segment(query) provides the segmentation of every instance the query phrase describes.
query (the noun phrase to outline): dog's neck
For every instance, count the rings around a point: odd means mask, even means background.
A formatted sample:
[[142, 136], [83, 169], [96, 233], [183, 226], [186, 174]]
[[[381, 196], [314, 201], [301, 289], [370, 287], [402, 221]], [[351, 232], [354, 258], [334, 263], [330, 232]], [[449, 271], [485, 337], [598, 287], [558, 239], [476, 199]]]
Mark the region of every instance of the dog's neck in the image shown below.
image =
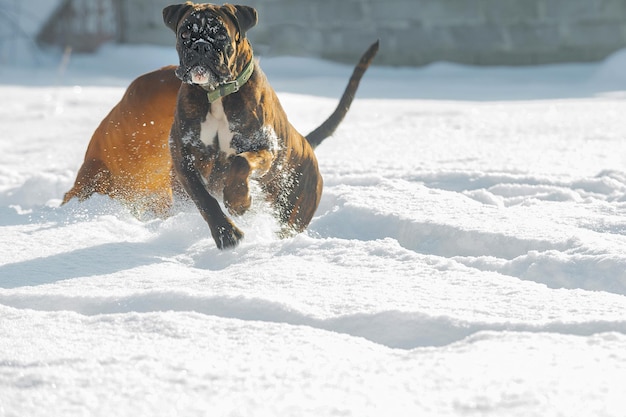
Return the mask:
[[248, 63], [247, 63], [234, 81], [223, 83], [213, 90], [203, 87], [207, 93], [209, 102], [212, 103], [221, 98], [236, 92], [250, 79], [254, 70], [254, 63], [252, 54]]

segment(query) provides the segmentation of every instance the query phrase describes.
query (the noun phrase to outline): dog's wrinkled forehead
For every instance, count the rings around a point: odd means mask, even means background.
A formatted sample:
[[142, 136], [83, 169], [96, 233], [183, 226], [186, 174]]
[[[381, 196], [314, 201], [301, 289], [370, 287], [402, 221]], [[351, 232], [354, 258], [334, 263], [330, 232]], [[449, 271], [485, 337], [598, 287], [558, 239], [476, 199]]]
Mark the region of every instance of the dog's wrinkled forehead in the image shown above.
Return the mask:
[[220, 6], [209, 4], [194, 4], [188, 1], [187, 3], [168, 6], [163, 9], [163, 17], [165, 25], [179, 35], [204, 34], [208, 41], [210, 36], [226, 35], [239, 44], [245, 37], [246, 32], [257, 24], [257, 12], [253, 7], [227, 4]]
[[225, 41], [228, 37], [228, 31], [222, 19], [213, 13], [206, 10], [197, 10], [190, 13], [179, 25], [179, 32], [184, 39], [196, 40], [201, 39], [212, 41]]

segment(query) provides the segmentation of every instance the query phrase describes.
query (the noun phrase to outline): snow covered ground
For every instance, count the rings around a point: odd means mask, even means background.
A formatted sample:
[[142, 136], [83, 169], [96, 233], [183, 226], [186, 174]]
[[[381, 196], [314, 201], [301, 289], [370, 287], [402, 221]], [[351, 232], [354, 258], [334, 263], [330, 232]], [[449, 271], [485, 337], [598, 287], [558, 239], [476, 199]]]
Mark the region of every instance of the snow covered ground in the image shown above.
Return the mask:
[[[230, 251], [217, 251], [203, 220], [192, 206], [182, 205], [171, 219], [139, 222], [123, 207], [103, 196], [59, 208], [60, 199], [73, 182], [93, 130], [137, 74], [176, 61], [173, 48], [107, 47], [94, 56], [72, 56], [67, 66], [50, 56], [28, 58], [22, 65], [0, 68], [0, 416], [473, 416], [622, 416], [626, 407], [626, 105], [626, 53], [619, 53], [600, 64], [548, 66], [537, 68], [470, 68], [441, 63], [420, 69], [373, 68], [365, 75], [359, 95], [341, 128], [316, 151], [326, 183], [321, 205], [308, 231], [287, 241], [274, 238], [272, 220], [261, 212], [236, 220], [247, 234], [242, 246]], [[264, 58], [260, 60], [294, 125], [306, 134], [332, 111], [352, 68], [309, 59]]]

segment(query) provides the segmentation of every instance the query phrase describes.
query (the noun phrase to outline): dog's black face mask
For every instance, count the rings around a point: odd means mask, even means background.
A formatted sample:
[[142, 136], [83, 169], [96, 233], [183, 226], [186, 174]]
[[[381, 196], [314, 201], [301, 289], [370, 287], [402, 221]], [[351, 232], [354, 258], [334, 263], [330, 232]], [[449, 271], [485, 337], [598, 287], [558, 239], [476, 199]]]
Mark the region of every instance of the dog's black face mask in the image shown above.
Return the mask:
[[220, 83], [231, 81], [234, 77], [229, 68], [229, 62], [233, 55], [234, 51], [229, 34], [220, 18], [207, 11], [195, 11], [180, 23], [177, 34], [178, 38], [177, 45], [180, 61], [176, 74], [183, 82], [216, 88]]
[[210, 4], [195, 4], [189, 3], [169, 6], [163, 10], [164, 23], [176, 33], [177, 37], [176, 46], [180, 62], [176, 72], [177, 77], [186, 83], [200, 85], [210, 90], [217, 88], [220, 84], [232, 81], [237, 77], [233, 69], [237, 45], [245, 36], [245, 32], [256, 24], [257, 20], [256, 10], [247, 6], [236, 6], [230, 5], [218, 6]]

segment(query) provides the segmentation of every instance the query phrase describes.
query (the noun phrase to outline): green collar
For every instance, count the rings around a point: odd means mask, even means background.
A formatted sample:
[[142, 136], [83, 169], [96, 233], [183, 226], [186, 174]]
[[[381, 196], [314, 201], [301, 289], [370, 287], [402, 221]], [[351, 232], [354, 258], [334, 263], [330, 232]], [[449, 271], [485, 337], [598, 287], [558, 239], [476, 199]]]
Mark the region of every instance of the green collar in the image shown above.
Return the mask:
[[208, 94], [207, 94], [209, 102], [212, 103], [217, 100], [221, 98], [236, 92], [249, 80], [254, 70], [254, 63], [252, 57], [250, 61], [246, 66], [236, 79], [236, 80], [229, 82], [221, 84], [213, 91], [208, 91], [207, 89]]

